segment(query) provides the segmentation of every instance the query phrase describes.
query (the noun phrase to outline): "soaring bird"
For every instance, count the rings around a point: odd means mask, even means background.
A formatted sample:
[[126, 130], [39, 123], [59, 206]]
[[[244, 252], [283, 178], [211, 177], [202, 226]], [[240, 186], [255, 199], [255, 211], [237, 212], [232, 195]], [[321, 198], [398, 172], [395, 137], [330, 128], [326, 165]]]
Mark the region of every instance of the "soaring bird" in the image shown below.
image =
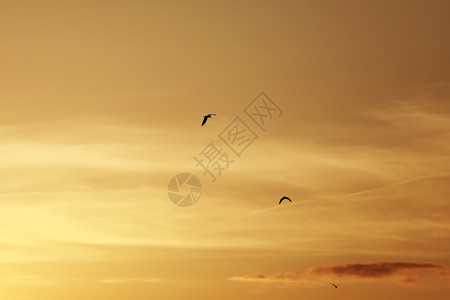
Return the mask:
[[202, 116], [204, 117], [201, 125], [202, 126], [206, 123], [207, 119], [212, 117], [212, 115], [216, 116], [215, 115], [217, 114], [207, 114], [209, 115]]
[[290, 201], [291, 202], [292, 202], [291, 199], [285, 196], [283, 196], [279, 201], [279, 203], [280, 205], [282, 201], [286, 199]]
[[337, 287], [341, 285], [342, 284], [336, 284], [338, 285], [331, 283], [329, 284], [333, 285], [335, 288], [339, 288]]

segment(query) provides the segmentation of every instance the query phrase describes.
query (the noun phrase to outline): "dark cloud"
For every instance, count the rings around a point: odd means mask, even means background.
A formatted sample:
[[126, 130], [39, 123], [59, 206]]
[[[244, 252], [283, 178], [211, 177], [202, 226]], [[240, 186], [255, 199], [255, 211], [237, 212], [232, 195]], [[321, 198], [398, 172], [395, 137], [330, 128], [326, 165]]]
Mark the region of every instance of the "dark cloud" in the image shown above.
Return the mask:
[[[430, 263], [408, 262], [375, 262], [377, 263], [359, 264], [361, 263], [324, 266], [318, 267], [301, 272], [291, 272], [277, 273], [268, 275], [260, 274], [251, 274], [233, 277], [228, 279], [240, 281], [281, 282], [309, 284], [314, 284], [323, 283], [324, 278], [328, 280], [331, 277], [350, 277], [362, 279], [376, 279], [387, 278], [396, 273], [400, 273], [401, 283], [413, 283], [424, 282], [424, 273], [419, 272], [425, 270], [444, 270], [443, 266]], [[445, 277], [447, 274], [441, 271], [426, 276], [439, 277]]]
[[360, 264], [352, 264], [336, 265], [320, 267], [313, 269], [312, 273], [319, 275], [326, 274], [340, 276], [340, 277], [349, 276], [364, 278], [377, 278], [386, 277], [391, 275], [399, 271], [407, 270], [430, 269], [438, 269], [443, 267], [438, 265], [429, 263], [405, 262], [376, 262], [378, 263]]

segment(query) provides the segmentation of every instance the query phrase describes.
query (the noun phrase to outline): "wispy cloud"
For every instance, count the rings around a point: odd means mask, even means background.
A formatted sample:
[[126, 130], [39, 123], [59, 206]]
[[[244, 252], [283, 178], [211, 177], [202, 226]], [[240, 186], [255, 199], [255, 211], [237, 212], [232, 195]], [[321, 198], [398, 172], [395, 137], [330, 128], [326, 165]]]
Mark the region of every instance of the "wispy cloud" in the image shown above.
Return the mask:
[[161, 279], [155, 278], [108, 278], [100, 281], [101, 283], [108, 284], [120, 284], [139, 283], [152, 283], [161, 281]]
[[341, 277], [352, 276], [350, 277], [369, 278], [380, 278], [387, 277], [399, 271], [408, 270], [413, 271], [423, 269], [441, 269], [442, 266], [434, 264], [428, 263], [406, 262], [376, 262], [378, 263], [360, 264], [351, 264], [337, 265], [314, 268], [311, 272], [314, 274], [322, 275], [324, 274], [329, 275], [333, 275]]
[[[233, 280], [247, 282], [286, 283], [296, 283], [313, 285], [326, 283], [335, 278], [352, 280], [377, 279], [386, 279], [393, 278], [396, 282], [400, 278], [402, 282], [414, 283], [420, 281], [416, 278], [423, 277], [438, 277], [447, 276], [444, 271], [444, 266], [430, 263], [412, 262], [376, 262], [374, 263], [359, 263], [325, 266], [321, 266], [309, 269], [299, 272], [281, 272], [269, 275], [261, 274], [252, 274], [230, 277], [229, 280]], [[423, 270], [434, 270], [435, 272], [427, 274], [422, 273]], [[400, 274], [400, 276], [393, 276]]]
[[247, 282], [272, 283], [291, 284], [297, 284], [311, 286], [321, 285], [323, 283], [309, 276], [305, 273], [290, 272], [280, 273], [282, 272], [268, 275], [260, 274], [253, 274], [238, 276], [234, 276], [227, 279], [229, 280]]

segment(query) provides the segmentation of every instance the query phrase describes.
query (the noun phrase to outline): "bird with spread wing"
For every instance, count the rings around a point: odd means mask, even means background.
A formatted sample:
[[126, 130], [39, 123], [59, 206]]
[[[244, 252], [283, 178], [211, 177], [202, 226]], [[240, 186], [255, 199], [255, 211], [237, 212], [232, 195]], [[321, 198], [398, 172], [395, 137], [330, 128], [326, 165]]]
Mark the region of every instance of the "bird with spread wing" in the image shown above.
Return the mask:
[[203, 120], [201, 126], [203, 126], [206, 122], [208, 119], [208, 118], [212, 118], [213, 115], [215, 116], [217, 114], [209, 114], [204, 116], [203, 115]]
[[279, 204], [281, 204], [282, 201], [286, 199], [287, 200], [291, 202], [292, 202], [291, 199], [285, 196], [284, 196], [279, 200]]

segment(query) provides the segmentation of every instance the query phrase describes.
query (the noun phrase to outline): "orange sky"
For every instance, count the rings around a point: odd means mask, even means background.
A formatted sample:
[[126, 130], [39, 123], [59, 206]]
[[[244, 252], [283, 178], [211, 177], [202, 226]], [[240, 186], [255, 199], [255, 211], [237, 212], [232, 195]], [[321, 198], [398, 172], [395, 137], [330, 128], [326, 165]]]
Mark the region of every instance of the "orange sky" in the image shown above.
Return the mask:
[[[444, 1], [188, 1], [3, 1], [0, 11], [0, 173], [0, 299], [66, 300], [229, 299], [328, 299], [347, 300], [450, 299], [450, 259], [450, 58], [450, 2]], [[202, 198], [192, 207], [180, 208], [169, 200], [166, 187], [174, 174], [190, 171], [202, 181]], [[235, 161], [214, 183], [196, 166], [193, 158], [213, 140]], [[219, 135], [238, 115], [259, 136], [238, 158], [220, 140]], [[284, 112], [267, 123], [265, 133], [244, 114], [245, 107], [263, 90]], [[202, 116], [208, 113], [218, 114], [201, 127]], [[277, 203], [282, 195], [290, 196], [294, 203]], [[343, 283], [337, 290], [329, 282]]]

